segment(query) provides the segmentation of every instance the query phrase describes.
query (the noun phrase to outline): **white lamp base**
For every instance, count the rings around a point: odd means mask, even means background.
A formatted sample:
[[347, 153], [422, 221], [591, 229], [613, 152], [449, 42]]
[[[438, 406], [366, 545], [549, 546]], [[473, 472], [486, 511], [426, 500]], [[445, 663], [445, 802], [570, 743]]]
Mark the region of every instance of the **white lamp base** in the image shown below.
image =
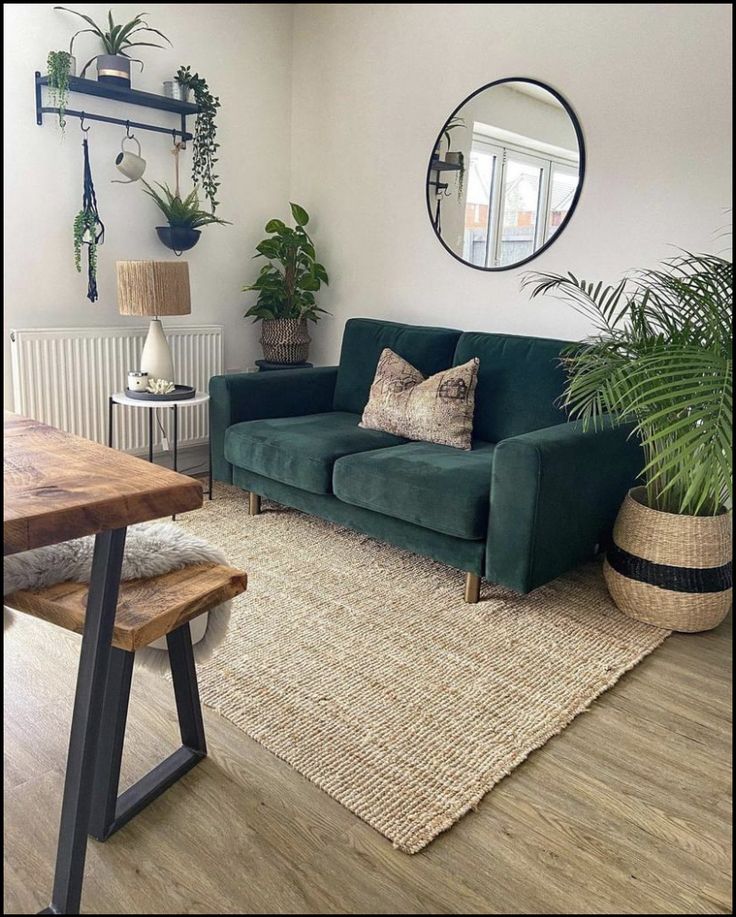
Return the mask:
[[150, 323], [147, 337], [142, 351], [140, 368], [142, 372], [148, 373], [150, 380], [157, 379], [164, 379], [174, 383], [174, 373], [173, 362], [169, 346], [163, 331], [162, 322], [155, 317]]

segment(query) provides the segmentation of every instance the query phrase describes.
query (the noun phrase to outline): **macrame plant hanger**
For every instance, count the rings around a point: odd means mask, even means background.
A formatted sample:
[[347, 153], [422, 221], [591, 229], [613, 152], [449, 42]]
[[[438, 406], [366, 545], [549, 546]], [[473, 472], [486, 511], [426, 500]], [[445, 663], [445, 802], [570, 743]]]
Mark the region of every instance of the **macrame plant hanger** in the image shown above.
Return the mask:
[[434, 222], [434, 228], [436, 229], [437, 233], [441, 235], [441, 198], [442, 197], [438, 196], [436, 204], [436, 208]]
[[88, 246], [87, 256], [88, 266], [88, 290], [87, 297], [92, 303], [98, 299], [98, 292], [96, 278], [97, 254], [96, 247], [104, 242], [105, 227], [100, 218], [97, 205], [96, 196], [91, 174], [88, 142], [86, 134], [91, 128], [84, 126], [84, 112], [79, 123], [84, 136], [83, 141], [84, 173], [83, 194], [83, 206], [76, 219], [84, 226], [84, 235], [88, 235], [89, 239], [82, 238], [82, 243]]

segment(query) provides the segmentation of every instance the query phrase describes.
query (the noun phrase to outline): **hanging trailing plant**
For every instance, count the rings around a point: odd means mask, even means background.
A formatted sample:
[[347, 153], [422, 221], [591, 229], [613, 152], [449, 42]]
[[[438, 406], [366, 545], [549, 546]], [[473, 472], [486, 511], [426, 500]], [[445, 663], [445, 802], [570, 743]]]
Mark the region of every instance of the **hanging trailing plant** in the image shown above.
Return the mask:
[[219, 145], [216, 141], [217, 126], [215, 118], [220, 105], [219, 98], [212, 95], [206, 80], [197, 73], [192, 74], [189, 66], [181, 66], [177, 72], [176, 79], [181, 86], [189, 88], [199, 109], [196, 119], [193, 142], [192, 165], [192, 182], [199, 186], [210, 203], [212, 214], [220, 202], [216, 200], [220, 183], [214, 171], [214, 164], [218, 161], [216, 155]]
[[457, 188], [458, 192], [458, 202], [462, 203], [464, 188], [464, 184], [465, 164], [464, 155], [460, 150], [457, 154], [458, 163], [460, 167], [458, 174]]
[[103, 242], [105, 229], [99, 215], [94, 187], [92, 182], [87, 139], [83, 139], [84, 166], [84, 179], [83, 202], [82, 208], [74, 218], [73, 231], [75, 263], [77, 271], [81, 272], [82, 245], [88, 245], [88, 287], [87, 298], [92, 302], [97, 301], [98, 295], [96, 278], [97, 272], [97, 246]]
[[451, 151], [451, 145], [452, 141], [451, 132], [459, 128], [466, 129], [466, 124], [464, 119], [460, 117], [453, 117], [448, 122], [443, 129], [440, 136], [445, 138], [447, 142], [447, 150], [445, 156], [447, 160], [457, 164], [459, 167], [457, 178], [457, 182], [458, 202], [462, 202], [464, 190], [465, 160], [464, 155], [462, 151]]
[[69, 92], [69, 81], [72, 57], [70, 53], [65, 51], [53, 51], [48, 53], [47, 62], [47, 68], [48, 84], [52, 106], [58, 108], [58, 114], [59, 126], [63, 135], [66, 124], [64, 116]]

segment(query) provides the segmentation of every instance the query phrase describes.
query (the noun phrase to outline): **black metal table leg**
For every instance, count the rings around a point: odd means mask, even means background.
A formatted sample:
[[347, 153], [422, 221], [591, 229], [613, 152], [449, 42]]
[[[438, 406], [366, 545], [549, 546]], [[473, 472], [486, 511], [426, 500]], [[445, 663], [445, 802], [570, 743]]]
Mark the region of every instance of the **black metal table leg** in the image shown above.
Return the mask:
[[177, 451], [178, 435], [178, 407], [175, 403], [173, 406], [174, 415], [173, 430], [173, 470], [178, 472], [178, 455]]
[[108, 447], [112, 448], [113, 444], [113, 410], [115, 402], [114, 402], [112, 397], [109, 397], [108, 414]]
[[103, 710], [95, 772], [90, 819], [88, 833], [95, 839], [103, 841], [109, 836], [111, 827], [115, 819], [120, 773], [134, 660], [134, 654], [118, 648], [112, 647], [103, 705]]
[[104, 720], [100, 735], [93, 793], [93, 807], [89, 823], [89, 834], [98, 840], [105, 841], [171, 786], [206, 756], [206, 744], [189, 623], [166, 636], [167, 640], [182, 746], [118, 796], [121, 763], [133, 664], [133, 654], [113, 648], [105, 694], [103, 715]]
[[209, 500], [213, 500], [213, 480], [212, 455], [211, 430], [208, 430], [208, 456], [209, 460], [208, 469], [208, 477], [209, 483], [208, 496]]
[[148, 458], [149, 462], [153, 462], [153, 416], [155, 409], [153, 407], [149, 409], [148, 433], [149, 437], [149, 456]]
[[50, 907], [41, 913], [78, 914], [80, 906], [97, 750], [102, 717], [104, 692], [108, 674], [112, 637], [122, 566], [126, 529], [121, 528], [97, 534], [95, 543], [84, 631], [80, 656], [67, 762], [52, 899]]
[[[173, 424], [173, 470], [178, 472], [178, 453], [177, 449], [178, 437], [178, 407], [175, 403], [173, 406], [174, 417]], [[176, 521], [176, 514], [172, 515], [172, 520]]]

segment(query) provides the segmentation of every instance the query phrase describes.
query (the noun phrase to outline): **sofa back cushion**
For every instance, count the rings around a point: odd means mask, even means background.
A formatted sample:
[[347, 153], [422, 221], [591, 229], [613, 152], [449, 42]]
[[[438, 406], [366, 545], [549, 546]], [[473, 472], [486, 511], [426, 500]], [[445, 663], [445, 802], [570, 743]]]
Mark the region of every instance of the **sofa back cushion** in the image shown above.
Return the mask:
[[549, 339], [474, 332], [465, 332], [459, 338], [454, 358], [454, 365], [460, 365], [477, 356], [480, 362], [475, 402], [474, 438], [496, 443], [507, 438], [566, 421], [566, 415], [557, 402], [564, 389], [566, 376], [560, 361], [561, 352], [569, 342]]
[[368, 401], [370, 389], [374, 379], [379, 359], [384, 349], [389, 348], [414, 366], [426, 377], [430, 376], [453, 365], [453, 355], [462, 332], [451, 329], [416, 326], [368, 319], [356, 318], [346, 322], [334, 398], [334, 410], [356, 413], [362, 413]]

